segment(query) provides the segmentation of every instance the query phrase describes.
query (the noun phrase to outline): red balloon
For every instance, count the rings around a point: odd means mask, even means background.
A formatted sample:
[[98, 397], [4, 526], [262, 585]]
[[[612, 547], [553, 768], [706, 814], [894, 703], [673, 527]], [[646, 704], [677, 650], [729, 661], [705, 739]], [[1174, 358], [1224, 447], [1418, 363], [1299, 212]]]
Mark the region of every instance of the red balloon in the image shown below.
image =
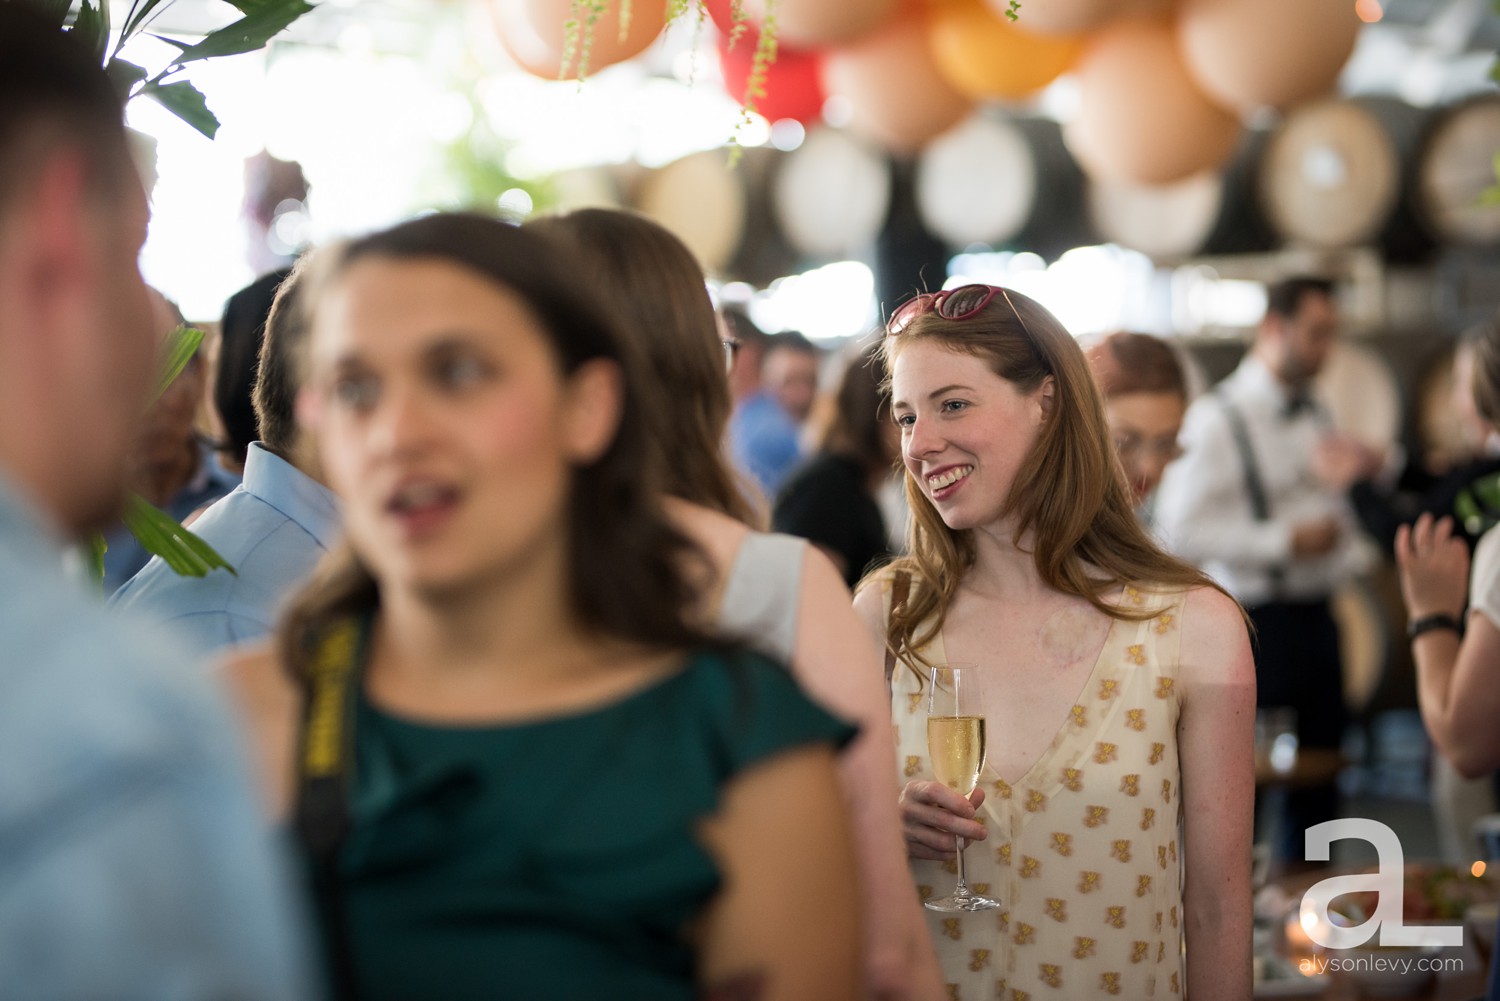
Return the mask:
[[[825, 96], [821, 81], [821, 54], [779, 45], [775, 61], [768, 66], [763, 87], [765, 94], [754, 99], [754, 109], [768, 120], [794, 119], [808, 125], [820, 118]], [[731, 48], [728, 32], [721, 32], [717, 46], [726, 90], [736, 101], [748, 102], [747, 90], [759, 33], [753, 25], [748, 25]]]

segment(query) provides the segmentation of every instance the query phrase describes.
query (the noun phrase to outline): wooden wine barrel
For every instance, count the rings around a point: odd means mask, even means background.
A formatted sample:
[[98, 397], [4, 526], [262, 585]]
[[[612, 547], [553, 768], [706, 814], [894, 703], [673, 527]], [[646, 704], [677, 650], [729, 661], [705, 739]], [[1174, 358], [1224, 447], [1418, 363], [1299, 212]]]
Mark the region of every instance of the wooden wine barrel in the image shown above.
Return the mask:
[[627, 203], [625, 193], [632, 183], [624, 167], [601, 165], [570, 169], [553, 174], [548, 181], [552, 192], [554, 210], [562, 212], [585, 208], [623, 208]]
[[1092, 225], [1103, 240], [1134, 249], [1159, 261], [1179, 261], [1199, 255], [1260, 252], [1272, 249], [1279, 240], [1261, 211], [1259, 189], [1260, 169], [1268, 137], [1267, 131], [1246, 129], [1234, 157], [1223, 170], [1203, 172], [1183, 180], [1167, 185], [1137, 185], [1087, 180], [1085, 205]]
[[692, 154], [645, 173], [636, 184], [634, 206], [673, 232], [691, 249], [707, 272], [723, 273], [739, 248], [745, 228], [748, 199], [743, 175], [729, 168], [727, 150], [710, 150]]
[[927, 145], [917, 163], [915, 197], [925, 227], [956, 250], [975, 244], [1029, 251], [1051, 258], [1073, 247], [1096, 242], [1081, 208], [1082, 173], [1062, 143], [1060, 126], [1051, 120], [977, 115]]
[[1387, 260], [1409, 262], [1425, 259], [1435, 244], [1417, 220], [1406, 193], [1426, 115], [1423, 110], [1390, 98], [1363, 97], [1313, 102], [1294, 109], [1269, 138], [1260, 176], [1262, 203], [1272, 228], [1290, 244], [1322, 249], [1341, 249], [1363, 246], [1377, 246]]
[[802, 145], [785, 156], [772, 182], [772, 205], [780, 228], [791, 248], [814, 260], [835, 260], [866, 255], [885, 223], [891, 200], [891, 177], [886, 157], [871, 145], [842, 130], [820, 127], [810, 130]]
[[1500, 94], [1485, 93], [1440, 110], [1425, 134], [1418, 157], [1414, 195], [1418, 217], [1434, 238], [1442, 244], [1471, 247], [1490, 247], [1500, 244], [1500, 202], [1485, 204], [1482, 199], [1485, 192], [1498, 184], [1494, 157], [1500, 152]]
[[1403, 409], [1400, 387], [1389, 363], [1373, 348], [1345, 338], [1335, 344], [1317, 378], [1318, 395], [1327, 405], [1335, 427], [1340, 431], [1353, 436], [1369, 447], [1383, 451], [1396, 445], [1403, 427]]
[[721, 277], [728, 281], [744, 281], [762, 289], [777, 279], [800, 271], [800, 256], [788, 243], [777, 222], [773, 206], [772, 183], [787, 154], [771, 146], [744, 148], [735, 170], [742, 175], [747, 196], [745, 223], [740, 244]]

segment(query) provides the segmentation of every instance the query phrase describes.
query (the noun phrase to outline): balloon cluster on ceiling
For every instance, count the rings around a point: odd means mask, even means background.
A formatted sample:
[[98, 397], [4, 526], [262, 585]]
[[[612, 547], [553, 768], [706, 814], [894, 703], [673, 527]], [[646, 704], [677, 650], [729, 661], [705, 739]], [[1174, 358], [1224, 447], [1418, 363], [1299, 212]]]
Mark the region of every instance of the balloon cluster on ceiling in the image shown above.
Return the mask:
[[[704, 0], [720, 34], [719, 48], [727, 90], [742, 100], [767, 3], [774, 3], [774, 35], [779, 48], [756, 109], [769, 119], [818, 120], [827, 97], [838, 95], [849, 100], [848, 130], [897, 154], [913, 153], [966, 118], [980, 102], [1025, 101], [1065, 72], [1074, 74], [1078, 85], [1077, 113], [1064, 127], [1069, 151], [1095, 180], [1160, 185], [1224, 165], [1235, 148], [1244, 116], [1262, 107], [1285, 109], [1330, 91], [1354, 46], [1360, 23], [1352, 0], [1024, 0], [1015, 24], [1005, 18], [1008, 0], [741, 0], [747, 24], [732, 48], [730, 0]], [[493, 5], [501, 41], [525, 70], [550, 79], [576, 74], [578, 42], [570, 52], [565, 24], [582, 10], [597, 13], [588, 39], [590, 71], [640, 55], [663, 30], [668, 14], [662, 0], [498, 0]], [[631, 10], [626, 30], [621, 32], [621, 4]]]

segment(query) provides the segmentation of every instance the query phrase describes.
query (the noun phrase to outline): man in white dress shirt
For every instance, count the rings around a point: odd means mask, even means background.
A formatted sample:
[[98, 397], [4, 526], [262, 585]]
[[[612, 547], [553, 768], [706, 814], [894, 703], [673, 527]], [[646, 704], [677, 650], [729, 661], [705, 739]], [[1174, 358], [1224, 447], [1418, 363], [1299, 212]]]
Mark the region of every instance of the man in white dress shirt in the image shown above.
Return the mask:
[[[1337, 337], [1339, 316], [1332, 283], [1318, 278], [1296, 276], [1268, 289], [1268, 307], [1249, 352], [1232, 374], [1190, 406], [1182, 431], [1183, 457], [1168, 469], [1157, 498], [1157, 527], [1170, 549], [1201, 566], [1244, 603], [1257, 628], [1258, 706], [1294, 708], [1302, 748], [1338, 748], [1345, 722], [1339, 635], [1329, 604], [1334, 589], [1372, 564], [1375, 548], [1362, 534], [1345, 492], [1319, 478], [1319, 455], [1336, 437], [1328, 412], [1312, 395], [1312, 382], [1326, 362]], [[1304, 828], [1335, 816], [1337, 797], [1332, 785], [1289, 793], [1276, 851], [1282, 860], [1302, 859]]]

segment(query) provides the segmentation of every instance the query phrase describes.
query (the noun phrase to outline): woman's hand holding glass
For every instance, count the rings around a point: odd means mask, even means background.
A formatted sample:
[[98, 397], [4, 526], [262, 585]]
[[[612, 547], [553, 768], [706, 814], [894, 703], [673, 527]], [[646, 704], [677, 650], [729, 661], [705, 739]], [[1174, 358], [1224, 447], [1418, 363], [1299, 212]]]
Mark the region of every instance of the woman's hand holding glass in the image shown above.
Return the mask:
[[901, 795], [900, 804], [904, 839], [909, 857], [946, 862], [954, 857], [955, 837], [963, 838], [966, 842], [981, 841], [987, 837], [987, 829], [974, 819], [985, 798], [985, 791], [977, 786], [967, 799], [936, 780], [913, 780], [907, 784]]

